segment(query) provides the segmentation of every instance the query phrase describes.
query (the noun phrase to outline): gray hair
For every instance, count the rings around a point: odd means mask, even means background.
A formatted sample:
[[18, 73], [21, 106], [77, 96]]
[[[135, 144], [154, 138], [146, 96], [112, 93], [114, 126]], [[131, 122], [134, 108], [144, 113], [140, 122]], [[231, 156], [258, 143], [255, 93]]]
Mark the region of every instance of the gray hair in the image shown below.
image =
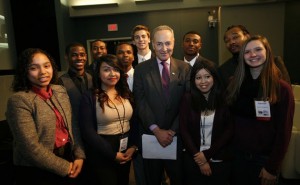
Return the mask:
[[174, 38], [174, 32], [172, 28], [167, 25], [161, 25], [153, 29], [152, 34], [152, 39], [153, 39], [156, 32], [164, 30], [169, 30], [172, 34]]

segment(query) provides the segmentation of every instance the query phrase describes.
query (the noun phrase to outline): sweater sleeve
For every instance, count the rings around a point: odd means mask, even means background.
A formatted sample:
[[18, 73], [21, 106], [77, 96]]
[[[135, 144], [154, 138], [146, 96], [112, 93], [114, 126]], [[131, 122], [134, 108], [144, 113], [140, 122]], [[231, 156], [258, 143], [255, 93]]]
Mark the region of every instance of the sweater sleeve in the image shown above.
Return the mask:
[[289, 85], [285, 82], [281, 81], [280, 101], [275, 105], [273, 116], [273, 120], [275, 124], [276, 130], [276, 134], [275, 138], [269, 158], [265, 166], [265, 169], [269, 172], [275, 175], [279, 172], [280, 166], [282, 162], [288, 147], [291, 135], [292, 130], [294, 113], [295, 105], [293, 93], [290, 85]]
[[199, 152], [200, 146], [200, 131], [200, 127], [196, 128], [197, 123], [195, 124], [190, 121], [191, 119], [191, 115], [190, 113], [192, 112], [191, 107], [190, 96], [189, 94], [185, 94], [182, 99], [179, 114], [179, 127], [181, 135], [183, 140], [184, 146], [188, 152], [189, 152], [193, 155]]

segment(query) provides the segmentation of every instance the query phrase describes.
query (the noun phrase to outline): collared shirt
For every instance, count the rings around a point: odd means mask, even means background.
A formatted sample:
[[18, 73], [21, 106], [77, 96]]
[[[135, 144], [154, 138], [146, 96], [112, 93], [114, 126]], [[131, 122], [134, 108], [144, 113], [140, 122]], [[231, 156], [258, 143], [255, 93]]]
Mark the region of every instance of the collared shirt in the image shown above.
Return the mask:
[[82, 76], [77, 75], [76, 72], [75, 72], [70, 69], [69, 68], [68, 73], [70, 77], [73, 81], [76, 86], [80, 91], [81, 93], [85, 92], [88, 88], [88, 82], [86, 74], [84, 72], [84, 75]]
[[193, 60], [187, 61], [184, 56], [184, 60], [187, 64], [188, 62], [192, 67], [194, 65], [196, 61], [199, 56], [199, 52], [197, 55], [197, 56], [192, 59]]
[[[159, 67], [161, 77], [162, 75], [163, 65], [161, 63], [162, 61], [157, 58], [158, 65]], [[168, 67], [169, 73], [170, 71], [170, 57], [166, 62], [166, 63]]]
[[128, 75], [127, 82], [130, 90], [132, 91], [133, 89], [133, 81], [134, 73], [134, 69], [132, 66], [131, 68], [126, 74]]
[[138, 58], [138, 63], [140, 63], [144, 61], [149, 60], [151, 58], [151, 54], [152, 54], [151, 50], [144, 56], [137, 54]]

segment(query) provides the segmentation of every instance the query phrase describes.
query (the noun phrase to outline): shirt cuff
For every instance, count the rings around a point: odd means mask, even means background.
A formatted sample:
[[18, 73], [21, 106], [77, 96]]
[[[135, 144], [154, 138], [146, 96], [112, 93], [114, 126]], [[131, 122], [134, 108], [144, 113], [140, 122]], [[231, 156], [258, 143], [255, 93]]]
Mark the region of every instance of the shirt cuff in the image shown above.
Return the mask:
[[152, 131], [159, 126], [155, 124], [151, 124], [153, 125], [150, 125], [149, 129]]

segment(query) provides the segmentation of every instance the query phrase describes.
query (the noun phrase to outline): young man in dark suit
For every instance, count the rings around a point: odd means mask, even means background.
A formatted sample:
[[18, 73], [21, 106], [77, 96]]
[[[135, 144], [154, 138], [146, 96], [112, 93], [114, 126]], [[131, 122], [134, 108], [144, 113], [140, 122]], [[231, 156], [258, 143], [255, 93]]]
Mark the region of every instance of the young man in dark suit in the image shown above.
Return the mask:
[[184, 56], [183, 60], [187, 63], [188, 63], [192, 66], [194, 65], [197, 59], [200, 59], [197, 61], [211, 61], [205, 58], [199, 53], [202, 47], [202, 40], [200, 35], [201, 34], [195, 31], [189, 31], [183, 35], [183, 43], [182, 45]]

